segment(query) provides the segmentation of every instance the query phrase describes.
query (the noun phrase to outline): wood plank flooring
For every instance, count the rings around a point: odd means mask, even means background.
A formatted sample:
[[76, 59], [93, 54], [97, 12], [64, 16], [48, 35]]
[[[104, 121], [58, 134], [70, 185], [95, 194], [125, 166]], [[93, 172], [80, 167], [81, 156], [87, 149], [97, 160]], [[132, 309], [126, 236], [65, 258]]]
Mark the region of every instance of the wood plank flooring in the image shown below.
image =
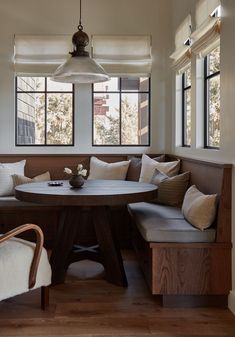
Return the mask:
[[84, 261], [71, 265], [65, 284], [51, 288], [51, 304], [49, 310], [45, 312], [40, 310], [39, 298], [40, 294], [38, 290], [8, 300], [0, 303], [0, 336], [9, 337], [17, 336], [32, 337], [76, 337], [192, 337], [235, 337], [235, 316], [227, 309], [204, 308], [190, 309], [170, 309], [161, 307], [158, 298], [151, 296], [146, 286], [133, 253], [128, 251], [124, 253], [125, 267], [129, 284], [127, 289], [111, 285], [102, 279], [103, 271], [101, 266], [92, 262]]

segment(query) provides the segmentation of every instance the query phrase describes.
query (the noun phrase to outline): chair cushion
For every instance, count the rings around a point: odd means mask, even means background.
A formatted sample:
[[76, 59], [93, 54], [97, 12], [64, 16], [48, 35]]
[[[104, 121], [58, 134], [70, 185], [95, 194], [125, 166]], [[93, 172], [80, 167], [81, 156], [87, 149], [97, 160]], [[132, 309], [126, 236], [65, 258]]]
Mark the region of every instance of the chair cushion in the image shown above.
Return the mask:
[[[35, 244], [18, 238], [14, 238], [4, 242], [0, 244], [0, 301], [7, 298], [29, 291], [28, 287], [29, 277], [30, 268], [34, 254]], [[43, 248], [38, 269], [36, 283], [33, 289], [38, 288], [42, 286], [47, 286], [51, 284], [51, 268], [48, 260], [47, 251]]]
[[207, 242], [214, 242], [216, 233], [215, 229], [211, 228], [204, 231], [199, 231], [201, 230], [195, 228], [183, 218], [183, 216], [179, 208], [156, 205], [144, 203], [129, 204], [128, 207], [134, 219], [138, 229], [144, 239], [148, 242], [165, 242], [163, 243], [172, 242], [178, 243]]

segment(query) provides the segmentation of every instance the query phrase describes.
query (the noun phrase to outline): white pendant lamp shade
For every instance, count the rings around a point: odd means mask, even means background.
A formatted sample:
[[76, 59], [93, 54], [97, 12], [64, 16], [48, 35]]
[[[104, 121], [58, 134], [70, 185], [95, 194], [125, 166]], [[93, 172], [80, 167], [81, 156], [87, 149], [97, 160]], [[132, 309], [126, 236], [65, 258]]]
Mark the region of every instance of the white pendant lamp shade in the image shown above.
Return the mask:
[[106, 72], [104, 70], [102, 66], [100, 65], [93, 59], [88, 56], [76, 56], [70, 58], [65, 62], [57, 68], [51, 79], [54, 81], [58, 82], [75, 83], [73, 84], [80, 83], [93, 83], [102, 82], [106, 81], [110, 79]]
[[80, 1], [80, 16], [78, 28], [78, 31], [74, 33], [72, 38], [73, 46], [73, 51], [69, 53], [72, 55], [69, 59], [57, 68], [51, 79], [58, 82], [75, 83], [90, 83], [103, 82], [109, 80], [109, 76], [104, 70], [96, 61], [89, 57], [89, 53], [85, 49], [89, 43], [89, 38], [87, 34], [83, 31], [83, 27], [81, 23], [81, 0]]

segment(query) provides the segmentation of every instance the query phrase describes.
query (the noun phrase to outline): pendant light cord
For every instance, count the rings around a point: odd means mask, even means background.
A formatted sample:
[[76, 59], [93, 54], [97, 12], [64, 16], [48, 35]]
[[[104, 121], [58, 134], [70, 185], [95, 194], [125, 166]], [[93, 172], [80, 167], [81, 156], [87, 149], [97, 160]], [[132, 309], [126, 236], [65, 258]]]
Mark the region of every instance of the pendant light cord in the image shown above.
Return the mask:
[[78, 29], [80, 27], [82, 30], [83, 28], [81, 21], [82, 9], [82, 3], [81, 2], [83, 1], [80, 0], [80, 13], [79, 20], [79, 24]]

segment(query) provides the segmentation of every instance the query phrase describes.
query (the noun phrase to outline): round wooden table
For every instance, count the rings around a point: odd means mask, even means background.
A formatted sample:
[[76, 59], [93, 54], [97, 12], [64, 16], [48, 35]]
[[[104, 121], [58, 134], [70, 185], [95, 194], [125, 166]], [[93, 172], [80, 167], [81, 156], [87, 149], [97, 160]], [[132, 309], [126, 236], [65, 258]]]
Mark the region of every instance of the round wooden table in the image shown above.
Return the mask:
[[[50, 261], [52, 269], [52, 284], [56, 284], [64, 282], [66, 275], [67, 269], [70, 263], [84, 259], [90, 259], [102, 263], [104, 267], [107, 281], [122, 286], [127, 286], [127, 280], [120, 251], [110, 226], [111, 219], [110, 206], [126, 204], [153, 200], [157, 195], [157, 186], [150, 184], [135, 182], [115, 180], [86, 180], [82, 188], [75, 189], [70, 186], [68, 181], [61, 181], [63, 186], [49, 186], [47, 182], [31, 183], [18, 186], [15, 189], [15, 196], [19, 200], [56, 206], [61, 206], [61, 210], [60, 219]], [[81, 214], [84, 207], [90, 207], [98, 244], [96, 247], [88, 247], [74, 246], [77, 226], [81, 218]]]

